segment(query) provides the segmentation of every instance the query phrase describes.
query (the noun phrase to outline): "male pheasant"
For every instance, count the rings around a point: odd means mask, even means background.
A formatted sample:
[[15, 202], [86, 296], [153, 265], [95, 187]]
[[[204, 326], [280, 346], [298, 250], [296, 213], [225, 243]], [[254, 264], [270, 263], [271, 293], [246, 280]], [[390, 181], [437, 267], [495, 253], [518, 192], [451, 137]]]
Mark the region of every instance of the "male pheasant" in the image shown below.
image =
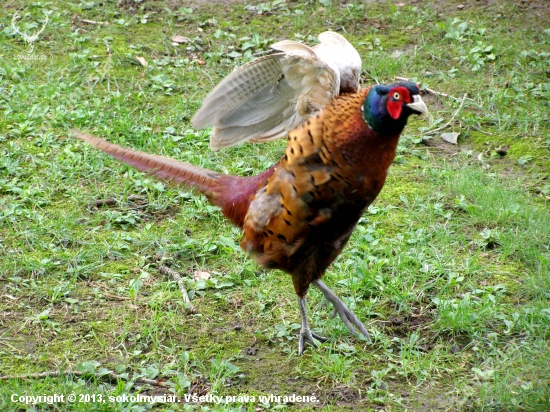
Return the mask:
[[306, 307], [306, 296], [310, 283], [319, 288], [353, 334], [355, 327], [368, 338], [367, 330], [354, 314], [325, 284], [321, 279], [326, 269], [340, 253], [364, 211], [376, 197], [384, 185], [388, 169], [394, 158], [399, 137], [411, 114], [427, 113], [427, 109], [420, 96], [418, 85], [407, 82], [398, 82], [386, 86], [380, 85], [336, 98], [315, 116], [311, 118], [288, 134], [288, 144], [283, 158], [276, 164], [259, 175], [251, 177], [239, 177], [221, 174], [167, 158], [126, 149], [90, 135], [73, 130], [74, 135], [121, 161], [159, 178], [196, 189], [221, 209], [223, 214], [244, 231], [240, 246], [254, 256], [261, 265], [282, 270], [291, 275], [299, 305], [301, 324], [298, 353], [302, 354], [306, 342], [316, 347], [315, 339], [322, 342], [326, 339], [311, 332], [308, 322]]
[[209, 144], [214, 151], [247, 141], [263, 142], [287, 136], [289, 132], [330, 103], [335, 97], [344, 92], [357, 92], [359, 88], [359, 78], [361, 70], [361, 58], [353, 46], [342, 35], [328, 30], [318, 36], [320, 43], [311, 48], [298, 42], [286, 40], [273, 44], [274, 53], [256, 59], [235, 70], [220, 82], [203, 101], [201, 108], [197, 111], [192, 120], [193, 127], [200, 129], [214, 125]]

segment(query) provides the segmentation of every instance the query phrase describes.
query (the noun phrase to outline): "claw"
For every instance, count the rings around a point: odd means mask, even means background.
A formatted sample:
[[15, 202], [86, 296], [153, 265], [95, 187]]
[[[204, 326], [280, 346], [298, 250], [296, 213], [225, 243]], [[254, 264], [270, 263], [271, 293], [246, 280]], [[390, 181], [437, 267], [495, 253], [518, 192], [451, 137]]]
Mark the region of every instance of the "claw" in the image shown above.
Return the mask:
[[338, 313], [344, 323], [348, 328], [352, 334], [356, 334], [355, 333], [354, 325], [358, 330], [358, 331], [366, 337], [370, 342], [370, 337], [364, 325], [360, 322], [352, 311], [346, 306], [344, 302], [335, 295], [326, 284], [319, 279], [312, 282], [324, 295], [326, 299], [332, 303], [334, 307], [334, 310], [332, 316], [334, 317], [335, 313]]
[[312, 332], [312, 335], [314, 339], [322, 343], [323, 343], [329, 340], [329, 339], [330, 338], [319, 335], [318, 335]]
[[[355, 328], [370, 341], [370, 336], [364, 325], [360, 322], [353, 312], [346, 306], [344, 302], [340, 299], [319, 279], [312, 282], [324, 295], [327, 300], [333, 304], [334, 308], [332, 315], [333, 318], [337, 312], [344, 323], [348, 328], [352, 334], [355, 334]], [[301, 326], [298, 350], [298, 356], [302, 356], [306, 343], [316, 348], [318, 347], [317, 342], [324, 342], [329, 339], [311, 332], [309, 325], [307, 316], [306, 297], [298, 297], [301, 320]]]
[[312, 332], [308, 329], [300, 332], [300, 336], [298, 348], [298, 356], [302, 355], [305, 348], [306, 342], [315, 348], [319, 348], [318, 347], [317, 341], [322, 343], [327, 341], [328, 338], [316, 334]]
[[298, 356], [302, 355], [305, 348], [306, 342], [317, 349], [318, 346], [317, 342], [326, 342], [328, 338], [318, 335], [312, 332], [309, 326], [307, 317], [306, 296], [302, 297], [298, 297], [301, 320], [301, 326], [299, 342], [298, 349]]

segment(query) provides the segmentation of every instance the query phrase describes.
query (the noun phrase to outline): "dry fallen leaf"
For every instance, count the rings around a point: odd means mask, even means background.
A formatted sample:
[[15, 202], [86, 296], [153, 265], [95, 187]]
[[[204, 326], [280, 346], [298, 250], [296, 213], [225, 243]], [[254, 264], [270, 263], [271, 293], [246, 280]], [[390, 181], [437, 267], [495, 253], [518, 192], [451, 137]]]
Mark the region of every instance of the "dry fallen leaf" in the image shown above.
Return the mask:
[[170, 41], [171, 40], [175, 43], [190, 43], [191, 41], [189, 37], [179, 35], [175, 35], [175, 36], [170, 37]]
[[451, 132], [449, 133], [445, 133], [441, 134], [441, 138], [445, 141], [452, 144], [457, 144], [457, 139], [460, 134], [460, 133], [455, 132]]
[[194, 271], [193, 276], [193, 280], [197, 281], [200, 280], [205, 280], [210, 278], [211, 276], [211, 274], [207, 272], [201, 271]]
[[458, 6], [457, 4], [457, 9], [461, 10], [464, 9], [465, 6], [463, 4], [459, 4]]
[[405, 3], [399, 2], [401, 3], [396, 4], [397, 7], [401, 7], [405, 6]]
[[394, 53], [393, 51], [390, 57], [394, 58], [395, 59], [396, 59], [402, 56], [403, 54], [404, 56], [404, 52], [399, 50], [395, 50]]
[[145, 58], [138, 56], [136, 56], [136, 60], [144, 67], [147, 67], [148, 66], [148, 62], [145, 59]]

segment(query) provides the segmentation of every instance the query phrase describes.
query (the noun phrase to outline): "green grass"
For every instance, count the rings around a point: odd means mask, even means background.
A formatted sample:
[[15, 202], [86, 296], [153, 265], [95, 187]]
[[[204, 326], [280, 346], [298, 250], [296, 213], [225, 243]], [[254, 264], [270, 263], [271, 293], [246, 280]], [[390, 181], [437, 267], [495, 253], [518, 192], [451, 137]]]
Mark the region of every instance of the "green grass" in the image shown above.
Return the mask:
[[[77, 376], [1, 380], [0, 409], [4, 411], [35, 410], [182, 410], [211, 411], [298, 410], [471, 411], [550, 411], [550, 182], [550, 42], [549, 7], [542, 2], [465, 2], [461, 11], [450, 1], [399, 7], [395, 3], [288, 2], [203, 4], [181, 7], [176, 2], [119, 0], [26, 2], [13, 0], [0, 4], [0, 377], [54, 371], [79, 371]], [[194, 131], [188, 122], [204, 97], [224, 75], [283, 37], [312, 42], [316, 34], [328, 29], [342, 31], [363, 56], [363, 86], [404, 76], [452, 97], [425, 96], [431, 113], [430, 119], [413, 119], [407, 128], [384, 190], [360, 222], [348, 246], [326, 274], [325, 281], [365, 322], [374, 342], [351, 336], [340, 320], [332, 318], [317, 289], [308, 293], [311, 328], [333, 339], [297, 358], [298, 309], [289, 277], [281, 272], [261, 270], [239, 248], [240, 236], [205, 199], [155, 181], [66, 136], [70, 128], [80, 128], [126, 146], [172, 157], [225, 173], [249, 176], [271, 166], [283, 153], [284, 142], [242, 146], [215, 153], [208, 149], [209, 131]], [[187, 314], [177, 284], [157, 271], [161, 263], [181, 273], [198, 314]], [[10, 399], [14, 397], [73, 393], [83, 402], [29, 405]], [[184, 397], [190, 393], [257, 397], [254, 401], [238, 398], [226, 405], [186, 403]], [[139, 394], [151, 395], [176, 394], [182, 403], [137, 403], [122, 397]], [[10, 25], [17, 11], [15, 25], [29, 36], [38, 31], [48, 14], [48, 23], [32, 47]], [[458, 147], [440, 141], [440, 132], [460, 131]], [[291, 394], [317, 397], [313, 404], [282, 399]], [[433, 131], [451, 120], [465, 92], [469, 96], [451, 123], [443, 131]], [[167, 382], [167, 387], [144, 385], [142, 377]], [[183, 35], [190, 40], [175, 47], [169, 37]], [[210, 279], [192, 280], [196, 270], [210, 273]], [[271, 394], [281, 397], [280, 402], [259, 400]], [[81, 19], [110, 23], [92, 26]], [[146, 58], [146, 68], [135, 57]], [[96, 207], [101, 198], [110, 203]]]

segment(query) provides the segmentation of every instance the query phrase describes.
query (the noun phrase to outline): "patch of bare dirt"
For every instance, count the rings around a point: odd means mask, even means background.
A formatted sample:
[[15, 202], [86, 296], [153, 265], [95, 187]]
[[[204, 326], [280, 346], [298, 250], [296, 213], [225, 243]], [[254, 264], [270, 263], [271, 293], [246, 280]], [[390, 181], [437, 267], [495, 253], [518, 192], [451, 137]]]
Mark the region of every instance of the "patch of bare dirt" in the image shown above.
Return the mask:
[[420, 397], [419, 395], [416, 399], [420, 399], [417, 404], [416, 401], [413, 410], [417, 412], [428, 412], [441, 411], [456, 410], [451, 408], [457, 403], [456, 400], [450, 397], [448, 393], [444, 393], [430, 394], [429, 393], [424, 396]]
[[451, 144], [442, 140], [439, 135], [435, 135], [430, 138], [425, 138], [422, 142], [425, 146], [429, 147], [431, 152], [446, 155], [456, 155], [462, 151], [466, 151], [469, 149], [464, 147], [466, 146], [460, 144], [458, 145]]
[[[507, 13], [524, 14], [529, 17], [541, 19], [550, 17], [550, 3], [546, 0], [464, 0], [462, 1], [451, 1], [431, 2], [428, 6], [442, 14], [455, 14], [459, 12], [467, 13], [477, 9], [482, 9], [488, 12], [502, 12], [506, 9]], [[139, 11], [149, 12], [154, 11], [160, 11], [165, 7], [176, 10], [181, 7], [194, 7], [218, 5], [246, 4], [253, 3], [249, 0], [190, 0], [183, 2], [180, 0], [118, 0], [117, 6], [130, 12], [135, 13]], [[399, 2], [406, 6], [422, 6], [426, 5], [426, 0], [408, 0]], [[397, 2], [384, 0], [364, 0], [368, 4], [383, 4], [385, 3], [394, 4]], [[342, 5], [349, 3], [349, 1], [339, 0]], [[513, 6], [516, 10], [510, 11], [509, 5]]]
[[385, 328], [391, 330], [390, 334], [395, 334], [401, 336], [407, 336], [411, 332], [416, 330], [421, 329], [432, 322], [432, 318], [428, 314], [424, 313], [414, 313], [404, 316], [398, 316], [390, 318], [385, 324]]
[[340, 386], [330, 390], [325, 394], [327, 403], [334, 403], [340, 406], [357, 406], [357, 402], [361, 400], [361, 396], [360, 392], [351, 388], [344, 386]]
[[[151, 12], [158, 12], [162, 11], [163, 7], [163, 1], [139, 0], [119, 0], [116, 5], [119, 8], [123, 9], [129, 13], [134, 14], [138, 12], [150, 13]], [[180, 8], [182, 5], [180, 1]]]
[[[247, 4], [251, 2], [248, 0], [217, 0], [213, 1], [207, 0], [191, 0], [186, 2], [189, 6], [196, 5], [201, 5], [206, 4], [210, 5], [214, 3], [219, 4]], [[177, 0], [167, 0], [167, 3], [178, 3]]]

